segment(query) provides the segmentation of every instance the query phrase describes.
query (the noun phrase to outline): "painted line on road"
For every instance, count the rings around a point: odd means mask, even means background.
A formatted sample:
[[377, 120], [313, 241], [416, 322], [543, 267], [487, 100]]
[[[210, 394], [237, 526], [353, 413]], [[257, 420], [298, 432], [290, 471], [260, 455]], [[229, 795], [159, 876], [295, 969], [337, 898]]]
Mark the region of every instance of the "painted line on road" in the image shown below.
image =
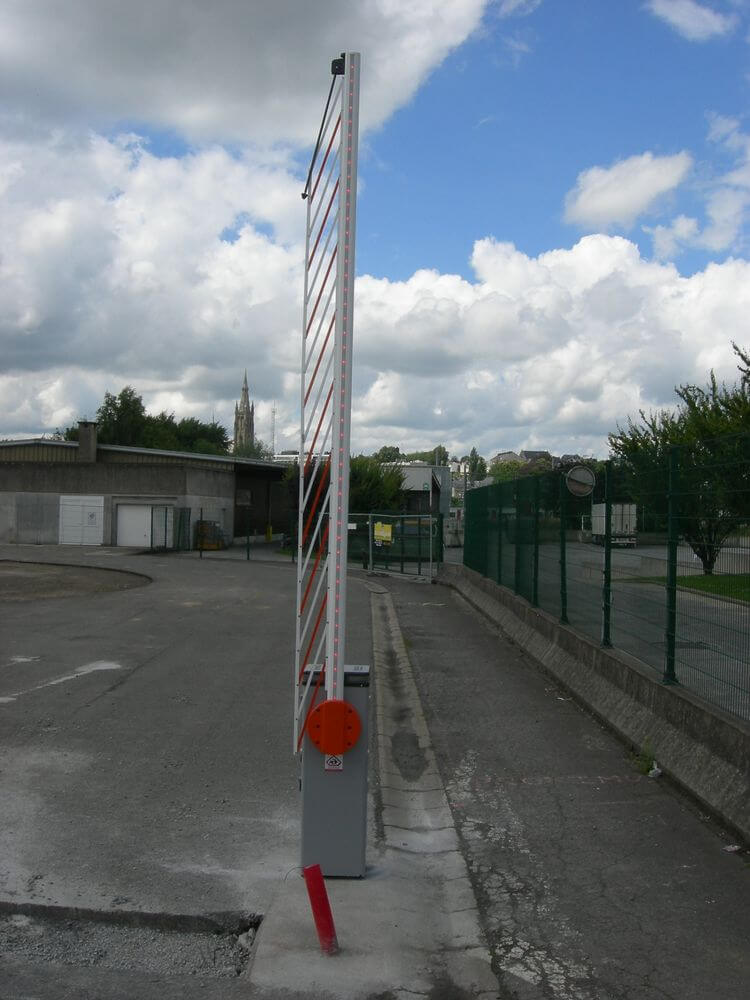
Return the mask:
[[95, 672], [102, 671], [118, 670], [122, 669], [122, 664], [110, 661], [96, 661], [82, 666], [72, 673], [45, 682], [7, 696], [0, 696], [0, 704], [5, 704], [13, 702], [24, 695], [49, 687], [59, 685], [79, 678]]

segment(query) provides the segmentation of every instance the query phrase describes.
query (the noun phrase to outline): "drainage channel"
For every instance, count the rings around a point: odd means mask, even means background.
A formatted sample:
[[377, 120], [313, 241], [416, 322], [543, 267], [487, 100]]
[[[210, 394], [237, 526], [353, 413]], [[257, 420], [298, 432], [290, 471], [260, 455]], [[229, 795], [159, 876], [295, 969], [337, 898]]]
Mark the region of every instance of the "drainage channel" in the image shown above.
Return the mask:
[[102, 911], [31, 904], [12, 904], [0, 902], [0, 954], [5, 957], [33, 963], [198, 976], [213, 978], [234, 978], [241, 975], [249, 964], [256, 933], [262, 919], [260, 915], [249, 913], [225, 912], [202, 915], [183, 915], [121, 911]]

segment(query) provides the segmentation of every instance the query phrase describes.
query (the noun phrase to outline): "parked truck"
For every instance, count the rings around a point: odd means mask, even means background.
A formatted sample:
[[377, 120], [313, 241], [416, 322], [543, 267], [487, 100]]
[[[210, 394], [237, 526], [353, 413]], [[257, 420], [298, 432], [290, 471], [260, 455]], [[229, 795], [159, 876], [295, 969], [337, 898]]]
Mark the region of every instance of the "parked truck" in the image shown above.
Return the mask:
[[[612, 504], [611, 511], [611, 544], [615, 545], [636, 547], [636, 504]], [[592, 504], [591, 511], [591, 528], [592, 542], [596, 544], [605, 544], [605, 515], [606, 505], [602, 503]]]

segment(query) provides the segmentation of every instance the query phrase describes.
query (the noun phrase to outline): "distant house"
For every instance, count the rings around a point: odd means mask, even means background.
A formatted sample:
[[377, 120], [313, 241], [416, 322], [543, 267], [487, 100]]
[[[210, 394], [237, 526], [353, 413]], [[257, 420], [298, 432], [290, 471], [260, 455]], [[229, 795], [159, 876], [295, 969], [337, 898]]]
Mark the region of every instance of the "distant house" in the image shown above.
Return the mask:
[[513, 451], [504, 451], [496, 454], [490, 461], [489, 466], [496, 463], [500, 464], [513, 461], [514, 462], [522, 461], [521, 456]]
[[447, 516], [450, 510], [451, 490], [451, 469], [447, 466], [436, 466], [423, 463], [398, 463], [403, 475], [402, 490], [404, 494], [406, 513], [441, 513]]
[[552, 455], [547, 451], [537, 451], [521, 450], [520, 455], [520, 460], [527, 463], [535, 463], [541, 460], [546, 460], [552, 463]]

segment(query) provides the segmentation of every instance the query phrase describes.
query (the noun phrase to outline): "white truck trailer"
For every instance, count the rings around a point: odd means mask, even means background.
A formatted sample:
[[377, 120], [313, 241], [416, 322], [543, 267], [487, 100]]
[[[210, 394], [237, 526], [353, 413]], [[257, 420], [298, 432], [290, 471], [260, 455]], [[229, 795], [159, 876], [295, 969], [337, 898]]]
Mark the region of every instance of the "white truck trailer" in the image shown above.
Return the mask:
[[[637, 509], [635, 504], [612, 504], [611, 513], [611, 545], [629, 546], [636, 547], [636, 515]], [[605, 513], [606, 505], [602, 503], [592, 504], [591, 513], [591, 524], [592, 542], [596, 544], [605, 544]]]

